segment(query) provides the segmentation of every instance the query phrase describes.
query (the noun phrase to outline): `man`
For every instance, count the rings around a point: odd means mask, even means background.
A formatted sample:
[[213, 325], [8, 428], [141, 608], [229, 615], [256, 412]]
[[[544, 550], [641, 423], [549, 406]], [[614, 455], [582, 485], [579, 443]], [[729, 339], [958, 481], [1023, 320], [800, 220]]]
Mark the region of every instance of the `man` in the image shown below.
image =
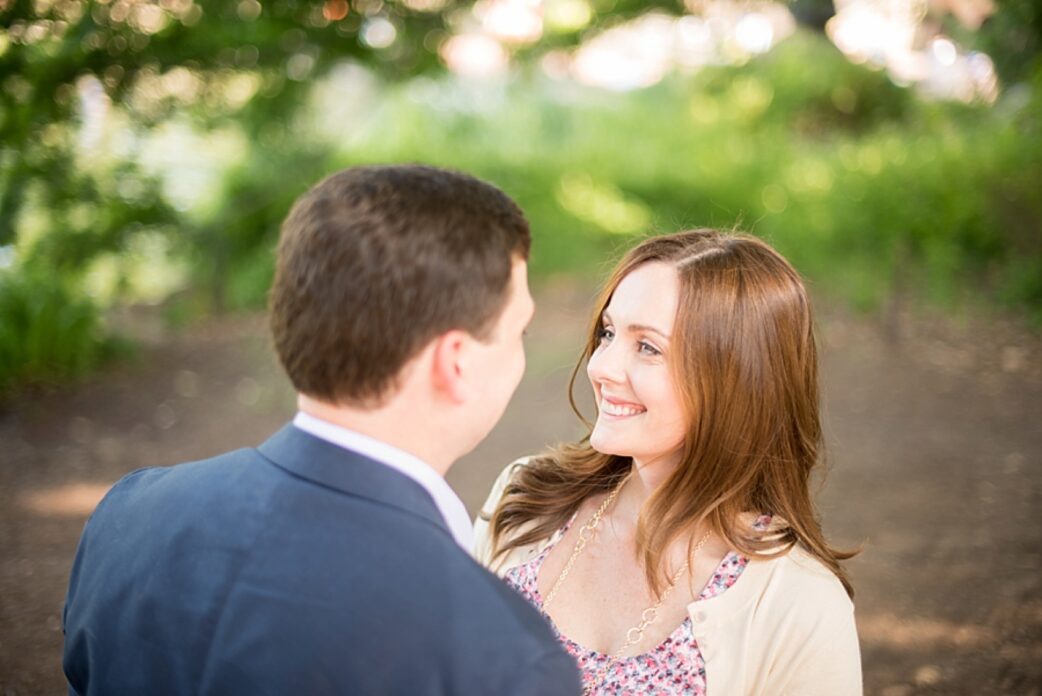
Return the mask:
[[205, 461], [133, 472], [114, 487], [87, 523], [72, 572], [65, 612], [65, 671], [73, 694], [577, 694], [579, 674], [540, 616], [469, 557], [470, 529], [467, 512], [442, 477], [456, 459], [473, 448], [498, 421], [524, 370], [522, 334], [534, 311], [525, 276], [530, 236], [523, 214], [504, 193], [467, 175], [418, 166], [355, 168], [333, 175], [302, 196], [284, 223], [269, 308], [276, 351], [300, 398], [296, 420], [258, 448], [237, 450]]

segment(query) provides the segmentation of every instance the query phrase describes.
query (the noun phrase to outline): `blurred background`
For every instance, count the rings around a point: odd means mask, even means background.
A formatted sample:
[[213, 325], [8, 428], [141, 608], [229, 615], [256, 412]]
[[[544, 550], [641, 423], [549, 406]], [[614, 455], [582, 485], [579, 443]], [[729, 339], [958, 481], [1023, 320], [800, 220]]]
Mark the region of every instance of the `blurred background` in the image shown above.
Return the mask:
[[0, 695], [61, 693], [61, 609], [68, 572], [82, 523], [107, 487], [134, 467], [169, 464], [259, 442], [294, 413], [294, 398], [269, 349], [263, 311], [279, 224], [295, 198], [325, 174], [361, 162], [422, 162], [465, 170], [497, 184], [518, 201], [533, 224], [532, 282], [539, 307], [528, 344], [529, 370], [501, 425], [449, 477], [474, 512], [498, 471], [512, 458], [583, 433], [564, 392], [597, 284], [620, 253], [644, 235], [698, 226], [741, 228], [768, 239], [806, 275], [819, 307], [828, 454], [819, 502], [826, 531], [838, 545], [864, 547], [852, 564], [868, 694], [1042, 694], [1042, 336], [1042, 4], [1034, 0], [799, 0], [787, 3], [726, 0], [208, 0], [0, 0]]

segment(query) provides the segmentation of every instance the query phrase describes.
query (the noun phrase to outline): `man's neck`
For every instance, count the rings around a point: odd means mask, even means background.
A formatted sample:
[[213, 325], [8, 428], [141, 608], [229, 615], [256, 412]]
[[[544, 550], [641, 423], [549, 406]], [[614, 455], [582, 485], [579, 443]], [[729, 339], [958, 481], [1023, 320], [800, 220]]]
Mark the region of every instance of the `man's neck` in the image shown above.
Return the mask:
[[454, 461], [436, 447], [430, 445], [421, 428], [416, 427], [419, 420], [412, 414], [405, 414], [395, 399], [386, 405], [373, 409], [356, 408], [322, 401], [300, 394], [298, 398], [298, 408], [304, 413], [318, 419], [374, 439], [401, 450], [418, 458], [443, 477]]

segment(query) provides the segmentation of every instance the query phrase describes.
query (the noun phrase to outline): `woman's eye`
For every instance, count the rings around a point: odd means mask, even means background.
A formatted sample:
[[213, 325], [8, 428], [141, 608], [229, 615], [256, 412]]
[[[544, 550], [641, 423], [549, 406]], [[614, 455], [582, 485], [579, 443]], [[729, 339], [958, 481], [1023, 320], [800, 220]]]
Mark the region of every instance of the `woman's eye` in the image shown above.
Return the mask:
[[600, 343], [609, 342], [614, 338], [614, 333], [612, 329], [606, 327], [602, 327], [598, 333], [598, 339]]
[[646, 355], [653, 356], [657, 356], [661, 355], [661, 351], [660, 351], [652, 345], [644, 341], [640, 341], [638, 344], [639, 352]]

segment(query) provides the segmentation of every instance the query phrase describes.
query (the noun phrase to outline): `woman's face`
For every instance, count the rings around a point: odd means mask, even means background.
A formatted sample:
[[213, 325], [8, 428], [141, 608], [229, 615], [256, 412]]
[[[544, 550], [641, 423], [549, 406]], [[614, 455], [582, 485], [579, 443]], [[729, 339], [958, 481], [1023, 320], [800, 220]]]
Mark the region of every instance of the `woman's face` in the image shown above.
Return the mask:
[[671, 342], [679, 295], [679, 280], [672, 266], [652, 261], [632, 271], [620, 282], [603, 314], [599, 344], [588, 362], [587, 372], [594, 391], [599, 413], [590, 441], [592, 447], [601, 453], [632, 457], [639, 467], [662, 463], [675, 464], [686, 435], [686, 418], [669, 363], [671, 359]]

